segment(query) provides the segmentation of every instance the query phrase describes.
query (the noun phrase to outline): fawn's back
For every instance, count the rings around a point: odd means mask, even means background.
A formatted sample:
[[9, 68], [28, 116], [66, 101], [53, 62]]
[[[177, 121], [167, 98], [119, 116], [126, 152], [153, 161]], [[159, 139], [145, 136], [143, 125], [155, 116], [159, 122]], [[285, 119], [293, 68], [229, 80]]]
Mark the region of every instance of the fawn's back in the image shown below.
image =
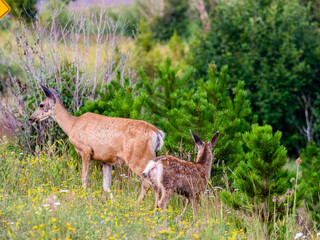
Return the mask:
[[149, 173], [148, 177], [152, 183], [158, 188], [171, 189], [178, 194], [186, 197], [190, 197], [194, 195], [205, 191], [207, 183], [207, 170], [202, 165], [198, 163], [190, 162], [177, 158], [173, 156], [160, 156], [149, 162], [150, 167], [152, 168]]

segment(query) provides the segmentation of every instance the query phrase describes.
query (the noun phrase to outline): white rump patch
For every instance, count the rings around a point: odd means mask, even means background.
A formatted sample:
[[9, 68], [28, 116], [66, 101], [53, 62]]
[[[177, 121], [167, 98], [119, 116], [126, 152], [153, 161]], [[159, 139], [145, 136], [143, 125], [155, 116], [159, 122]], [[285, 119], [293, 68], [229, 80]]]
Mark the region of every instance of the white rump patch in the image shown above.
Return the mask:
[[145, 169], [142, 173], [148, 176], [148, 175], [150, 171], [156, 164], [156, 162], [152, 160], [150, 160]]
[[154, 162], [156, 161], [152, 160], [147, 164], [147, 165], [144, 171], [142, 172], [158, 187], [162, 186], [161, 185], [162, 176], [163, 168], [161, 161]]

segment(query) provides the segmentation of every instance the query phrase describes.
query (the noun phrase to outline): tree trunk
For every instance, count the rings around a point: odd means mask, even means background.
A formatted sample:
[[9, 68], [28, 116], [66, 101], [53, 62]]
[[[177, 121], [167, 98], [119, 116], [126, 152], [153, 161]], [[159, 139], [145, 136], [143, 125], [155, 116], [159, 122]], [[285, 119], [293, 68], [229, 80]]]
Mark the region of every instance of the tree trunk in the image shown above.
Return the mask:
[[[206, 32], [210, 30], [211, 26], [210, 27], [210, 22], [207, 11], [205, 7], [205, 5], [204, 0], [194, 0], [195, 5], [200, 15], [200, 18], [203, 26], [203, 30]], [[213, 6], [212, 7], [214, 12], [215, 1], [214, 1], [212, 2]]]

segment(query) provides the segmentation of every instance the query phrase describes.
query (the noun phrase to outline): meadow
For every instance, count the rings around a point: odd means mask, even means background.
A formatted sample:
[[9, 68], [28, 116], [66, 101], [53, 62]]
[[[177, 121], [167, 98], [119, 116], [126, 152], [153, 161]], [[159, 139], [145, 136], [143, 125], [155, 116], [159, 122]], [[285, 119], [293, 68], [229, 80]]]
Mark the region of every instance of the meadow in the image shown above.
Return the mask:
[[[110, 9], [98, 7], [79, 10], [68, 9], [68, 1], [50, 0], [40, 13], [29, 19], [14, 15], [1, 19], [0, 32], [0, 239], [316, 239], [320, 239], [320, 169], [320, 133], [318, 74], [320, 56], [318, 11], [313, 12], [299, 0], [254, 1], [250, 0], [232, 1], [216, 1], [217, 7], [210, 8], [211, 28], [205, 29], [193, 1], [164, 0], [165, 9], [153, 11], [153, 0], [137, 0], [132, 6]], [[155, 207], [153, 194], [151, 190], [141, 205], [135, 204], [141, 189], [141, 179], [124, 165], [113, 166], [111, 190], [113, 198], [103, 191], [101, 165], [95, 162], [91, 163], [87, 189], [82, 187], [81, 178], [82, 162], [76, 156], [67, 136], [52, 119], [32, 125], [28, 119], [44, 97], [40, 84], [58, 90], [67, 111], [76, 116], [89, 112], [110, 116], [145, 120], [166, 133], [162, 154], [171, 154], [191, 161], [195, 161], [195, 146], [189, 133], [190, 129], [206, 139], [212, 136], [212, 132], [219, 131], [221, 136], [215, 149], [215, 157], [207, 190], [201, 197], [197, 219], [193, 218], [191, 205], [184, 217], [180, 217], [186, 201], [175, 194], [165, 211]], [[215, 1], [207, 0], [207, 6]]]
[[[90, 175], [87, 188], [82, 188], [81, 183], [79, 160], [67, 154], [59, 155], [56, 146], [49, 146], [47, 153], [39, 151], [34, 155], [27, 155], [13, 143], [3, 138], [0, 145], [0, 169], [1, 173], [0, 192], [0, 239], [7, 239], [263, 239], [263, 228], [258, 216], [247, 216], [239, 212], [229, 209], [222, 204], [218, 195], [220, 189], [210, 182], [208, 189], [201, 199], [198, 219], [193, 219], [191, 206], [183, 218], [177, 218], [183, 209], [184, 201], [176, 196], [170, 201], [167, 211], [155, 208], [153, 194], [149, 192], [144, 202], [139, 207], [135, 203], [140, 191], [140, 178], [132, 173], [124, 166], [115, 166], [112, 175], [112, 192], [114, 197], [112, 201], [102, 189], [102, 174], [98, 164], [91, 164]], [[271, 237], [278, 238], [277, 229], [289, 227], [288, 239], [292, 239], [303, 230], [292, 224], [292, 218], [286, 219], [285, 217], [276, 223], [277, 227]], [[320, 234], [315, 231], [304, 232], [308, 239], [320, 239]], [[57, 145], [60, 149], [66, 148], [66, 142], [59, 140]]]

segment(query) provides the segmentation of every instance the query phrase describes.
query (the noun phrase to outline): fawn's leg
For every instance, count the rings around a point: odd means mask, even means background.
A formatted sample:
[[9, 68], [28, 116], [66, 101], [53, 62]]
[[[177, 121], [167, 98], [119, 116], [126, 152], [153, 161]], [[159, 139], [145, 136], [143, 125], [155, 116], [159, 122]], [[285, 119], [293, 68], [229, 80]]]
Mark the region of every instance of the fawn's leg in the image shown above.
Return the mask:
[[159, 202], [161, 198], [161, 190], [156, 187], [154, 187], [153, 190], [154, 190], [155, 198], [155, 207], [159, 208]]
[[140, 205], [141, 203], [141, 201], [143, 201], [147, 193], [151, 187], [151, 185], [142, 179], [142, 183], [141, 192], [139, 197], [137, 201], [136, 202], [137, 205]]
[[165, 191], [164, 188], [161, 192], [161, 198], [159, 202], [159, 207], [163, 210], [165, 210], [167, 208], [167, 204], [170, 200], [173, 194], [173, 190], [169, 190]]
[[190, 201], [187, 197], [186, 200], [186, 202], [185, 207], [181, 214], [181, 216], [184, 216], [185, 214]]
[[199, 201], [197, 197], [193, 197], [192, 199], [191, 197], [191, 201], [193, 210], [193, 218], [196, 219], [197, 217], [197, 205]]

